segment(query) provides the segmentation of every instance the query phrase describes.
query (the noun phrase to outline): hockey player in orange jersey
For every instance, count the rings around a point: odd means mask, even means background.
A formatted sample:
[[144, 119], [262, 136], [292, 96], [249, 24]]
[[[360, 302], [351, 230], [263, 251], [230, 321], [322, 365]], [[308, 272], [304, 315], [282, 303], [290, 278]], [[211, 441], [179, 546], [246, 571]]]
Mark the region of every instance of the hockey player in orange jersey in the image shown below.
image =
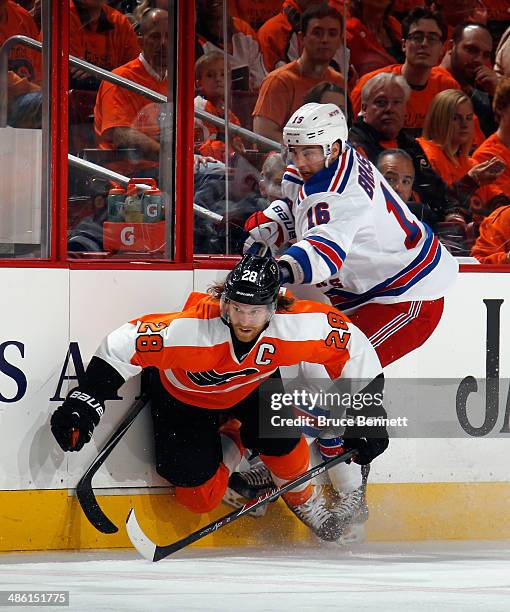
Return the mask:
[[[159, 474], [176, 486], [176, 499], [194, 513], [209, 512], [220, 503], [227, 488], [230, 474], [237, 469], [245, 447], [257, 452], [277, 484], [282, 484], [305, 472], [309, 464], [309, 449], [299, 427], [284, 421], [293, 418], [292, 407], [281, 406], [278, 424], [272, 422], [273, 411], [269, 396], [262, 394], [261, 384], [269, 379], [279, 388], [279, 368], [304, 361], [322, 364], [332, 381], [344, 377], [369, 380], [371, 385], [380, 388], [383, 382], [379, 360], [367, 339], [349, 320], [331, 306], [308, 301], [295, 301], [280, 293], [279, 268], [271, 257], [246, 255], [230, 273], [224, 284], [211, 288], [211, 295], [191, 293], [182, 312], [143, 316], [120, 327], [105, 338], [87, 368], [84, 380], [78, 389], [71, 390], [63, 404], [51, 416], [51, 430], [64, 451], [78, 451], [88, 442], [105, 409], [104, 401], [127, 380], [148, 366], [157, 367], [159, 374], [151, 389], [152, 413], [155, 435], [156, 467]], [[321, 496], [308, 482], [283, 496], [288, 507], [322, 539], [337, 539], [341, 527], [339, 519], [327, 509]], [[353, 428], [345, 430], [345, 449], [357, 448], [356, 461], [364, 465], [384, 451], [389, 443], [385, 427]], [[371, 416], [385, 416], [384, 407], [371, 405], [361, 412]], [[233, 427], [234, 419], [240, 422], [240, 428]]]

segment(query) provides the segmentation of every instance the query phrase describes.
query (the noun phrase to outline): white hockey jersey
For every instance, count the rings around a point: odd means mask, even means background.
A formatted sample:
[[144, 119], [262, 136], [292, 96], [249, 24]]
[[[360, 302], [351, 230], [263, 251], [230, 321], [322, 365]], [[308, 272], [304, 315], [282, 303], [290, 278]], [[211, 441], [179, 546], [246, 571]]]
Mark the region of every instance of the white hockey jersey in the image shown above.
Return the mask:
[[[441, 298], [454, 282], [458, 271], [458, 263], [441, 244], [428, 226], [417, 219], [386, 181], [372, 163], [348, 145], [346, 149], [331, 167], [322, 169], [305, 183], [296, 167], [288, 166], [283, 178], [282, 191], [291, 209], [295, 224], [296, 241], [281, 257], [303, 272], [297, 282], [317, 285], [328, 297], [332, 304], [346, 312], [369, 302], [390, 303], [414, 300], [431, 300]], [[283, 205], [277, 201], [270, 206]]]

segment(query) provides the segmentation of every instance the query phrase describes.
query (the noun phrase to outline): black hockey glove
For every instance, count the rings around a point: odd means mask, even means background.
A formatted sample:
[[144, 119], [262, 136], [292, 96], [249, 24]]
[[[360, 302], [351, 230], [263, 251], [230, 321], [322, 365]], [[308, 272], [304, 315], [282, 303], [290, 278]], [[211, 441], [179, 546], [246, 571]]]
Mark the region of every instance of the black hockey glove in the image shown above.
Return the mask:
[[382, 403], [384, 387], [384, 377], [381, 373], [369, 383], [359, 394], [363, 404], [361, 408], [356, 409], [352, 408], [347, 409], [346, 416], [353, 420], [353, 424], [346, 427], [343, 436], [345, 450], [357, 450], [357, 455], [353, 458], [354, 462], [365, 466], [385, 451], [389, 444], [389, 438], [387, 430], [384, 424], [387, 414]]
[[369, 464], [374, 459], [385, 451], [389, 444], [389, 439], [386, 433], [386, 437], [376, 438], [344, 438], [344, 447], [346, 451], [352, 450], [356, 450], [357, 454], [353, 459], [354, 462], [363, 465]]
[[91, 439], [94, 428], [99, 422], [101, 416], [103, 415], [105, 407], [103, 402], [77, 388], [70, 391], [65, 401], [53, 414], [51, 418], [51, 430], [60, 447], [65, 451], [78, 451]]

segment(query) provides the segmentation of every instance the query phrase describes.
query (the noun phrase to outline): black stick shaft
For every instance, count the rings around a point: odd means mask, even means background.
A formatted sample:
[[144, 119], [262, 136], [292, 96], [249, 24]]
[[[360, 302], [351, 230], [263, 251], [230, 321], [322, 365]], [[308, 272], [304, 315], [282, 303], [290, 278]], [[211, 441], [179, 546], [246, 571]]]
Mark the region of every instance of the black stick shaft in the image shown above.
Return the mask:
[[350, 451], [325, 461], [283, 486], [275, 489], [238, 509], [203, 527], [183, 538], [175, 543], [163, 546], [156, 546], [153, 561], [158, 561], [197, 541], [215, 531], [236, 520], [249, 512], [249, 511], [271, 502], [299, 485], [311, 480], [323, 472], [340, 463], [348, 461], [354, 457], [356, 451]]

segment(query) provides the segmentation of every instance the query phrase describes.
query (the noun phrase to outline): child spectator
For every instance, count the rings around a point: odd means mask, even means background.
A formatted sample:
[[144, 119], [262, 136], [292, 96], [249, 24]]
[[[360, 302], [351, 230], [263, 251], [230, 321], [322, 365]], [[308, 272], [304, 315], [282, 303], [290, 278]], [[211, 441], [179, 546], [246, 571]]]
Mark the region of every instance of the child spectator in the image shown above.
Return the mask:
[[[229, 57], [231, 69], [236, 71], [239, 80], [236, 89], [248, 91], [258, 90], [260, 84], [267, 74], [260, 49], [257, 35], [248, 23], [230, 14], [228, 15], [226, 24], [223, 23], [223, 0], [197, 0], [196, 42], [195, 49], [196, 57], [215, 51], [225, 50]], [[224, 31], [226, 31], [226, 40], [224, 40]]]
[[[195, 75], [197, 89], [201, 95], [197, 95], [194, 102], [195, 109], [200, 109], [221, 118], [225, 118], [225, 80], [224, 67], [225, 57], [223, 53], [213, 51], [200, 57], [195, 64]], [[201, 119], [195, 119], [195, 148], [199, 154], [213, 157], [219, 161], [225, 162], [225, 129]], [[229, 154], [237, 153], [244, 154], [245, 150], [241, 137], [229, 133]], [[228, 110], [228, 121], [233, 124], [240, 125], [240, 121], [234, 113]]]
[[285, 161], [280, 153], [273, 152], [268, 154], [263, 164], [259, 184], [260, 192], [263, 197], [266, 198], [268, 204], [278, 199], [282, 198], [281, 184], [286, 167]]

